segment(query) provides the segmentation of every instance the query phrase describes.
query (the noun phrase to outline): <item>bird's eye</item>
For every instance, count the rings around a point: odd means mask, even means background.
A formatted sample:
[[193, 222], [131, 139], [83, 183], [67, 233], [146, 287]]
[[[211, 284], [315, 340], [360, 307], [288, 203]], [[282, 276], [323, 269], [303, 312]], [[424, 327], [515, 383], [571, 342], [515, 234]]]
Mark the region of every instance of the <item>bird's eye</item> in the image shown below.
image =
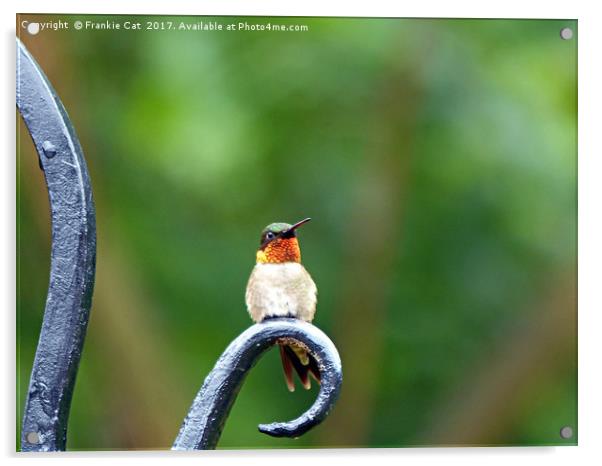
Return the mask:
[[267, 231], [266, 237], [268, 240], [272, 240], [275, 236], [273, 232], [269, 231], [268, 233]]

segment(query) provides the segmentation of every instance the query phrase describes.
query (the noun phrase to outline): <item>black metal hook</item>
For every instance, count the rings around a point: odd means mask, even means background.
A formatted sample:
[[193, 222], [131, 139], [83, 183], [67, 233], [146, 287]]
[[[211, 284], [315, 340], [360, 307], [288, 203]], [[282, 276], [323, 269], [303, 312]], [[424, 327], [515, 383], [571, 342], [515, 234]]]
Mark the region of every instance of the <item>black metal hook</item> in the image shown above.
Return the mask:
[[90, 182], [82, 150], [71, 122], [59, 98], [40, 68], [21, 42], [17, 38], [16, 97], [17, 106], [33, 140], [45, 178], [50, 201], [52, 228], [50, 279], [42, 327], [34, 361], [25, 407], [21, 435], [21, 451], [56, 451], [65, 449], [68, 418], [72, 395], [88, 322], [95, 274], [96, 242], [95, 210]]
[[269, 435], [280, 437], [298, 437], [324, 420], [329, 413], [337, 399], [342, 381], [342, 371], [340, 357], [332, 341], [320, 330], [311, 324], [293, 318], [276, 318], [254, 325], [245, 331], [229, 345], [205, 380], [201, 388], [196, 396], [173, 445], [172, 450], [214, 449], [217, 444], [227, 417], [248, 372], [263, 354], [281, 338], [292, 338], [304, 344], [315, 358], [320, 369], [321, 383], [318, 396], [310, 409], [292, 421], [259, 425], [259, 430]]

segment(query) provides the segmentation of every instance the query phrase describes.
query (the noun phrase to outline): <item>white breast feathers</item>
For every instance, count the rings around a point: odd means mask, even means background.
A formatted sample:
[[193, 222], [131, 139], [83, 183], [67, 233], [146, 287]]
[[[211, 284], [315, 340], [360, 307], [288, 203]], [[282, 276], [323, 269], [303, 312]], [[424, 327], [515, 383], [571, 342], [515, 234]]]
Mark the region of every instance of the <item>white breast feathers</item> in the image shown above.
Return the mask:
[[258, 264], [254, 267], [247, 286], [246, 295], [246, 304], [250, 315], [255, 322], [260, 322], [267, 317], [295, 317], [305, 321], [311, 322], [315, 313], [317, 298], [317, 288], [310, 275], [301, 264], [292, 262], [277, 264]]

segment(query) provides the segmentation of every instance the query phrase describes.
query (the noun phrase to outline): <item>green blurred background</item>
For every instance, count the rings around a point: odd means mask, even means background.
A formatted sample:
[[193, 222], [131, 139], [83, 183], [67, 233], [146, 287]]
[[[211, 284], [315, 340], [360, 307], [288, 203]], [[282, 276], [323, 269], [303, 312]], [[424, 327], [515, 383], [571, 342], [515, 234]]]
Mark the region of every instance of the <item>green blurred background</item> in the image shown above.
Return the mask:
[[[344, 381], [339, 402], [327, 421], [299, 439], [274, 439], [257, 432], [257, 423], [291, 419], [307, 409], [317, 390], [287, 393], [277, 351], [270, 351], [251, 372], [229, 416], [218, 448], [383, 447], [418, 445], [531, 445], [576, 444], [559, 436], [561, 426], [577, 427], [576, 288], [577, 43], [559, 39], [560, 28], [577, 26], [576, 21], [538, 20], [487, 20], [135, 17], [20, 15], [16, 29], [62, 98], [82, 142], [93, 184], [98, 222], [97, 276], [90, 324], [71, 409], [68, 448], [73, 450], [169, 448], [202, 381], [229, 342], [251, 324], [244, 305], [244, 292], [262, 227], [273, 221], [293, 222], [310, 215], [315, 220], [299, 233], [304, 262], [320, 289], [316, 324], [333, 339], [343, 359]], [[24, 124], [18, 130], [18, 420], [19, 424], [42, 317], [48, 280], [50, 236], [48, 203], [41, 171]], [[21, 30], [20, 22], [59, 20], [105, 21], [213, 21], [308, 25], [308, 32], [44, 31], [33, 37]]]

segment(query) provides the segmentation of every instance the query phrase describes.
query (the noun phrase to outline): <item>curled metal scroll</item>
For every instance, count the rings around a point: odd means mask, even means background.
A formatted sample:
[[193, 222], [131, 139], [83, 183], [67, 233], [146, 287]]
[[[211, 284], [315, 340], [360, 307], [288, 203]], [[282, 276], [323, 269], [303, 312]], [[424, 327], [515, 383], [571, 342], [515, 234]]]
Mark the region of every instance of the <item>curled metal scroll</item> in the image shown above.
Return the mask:
[[264, 321], [247, 329], [229, 345], [205, 380], [200, 390], [196, 396], [173, 445], [172, 450], [214, 449], [217, 444], [227, 417], [247, 374], [263, 353], [276, 343], [279, 338], [292, 338], [304, 344], [317, 362], [320, 370], [321, 382], [319, 393], [313, 405], [299, 417], [291, 421], [259, 425], [259, 430], [264, 433], [279, 437], [298, 437], [324, 420], [329, 413], [337, 399], [342, 381], [342, 371], [340, 357], [332, 341], [317, 327], [297, 319], [285, 318], [278, 318]]
[[25, 405], [21, 436], [21, 451], [65, 451], [68, 419], [72, 395], [88, 322], [95, 274], [96, 239], [95, 211], [90, 182], [82, 150], [74, 129], [59, 98], [44, 74], [19, 39], [17, 39], [16, 104], [33, 140], [45, 178], [50, 201], [52, 232], [50, 279], [42, 327], [34, 361]]

